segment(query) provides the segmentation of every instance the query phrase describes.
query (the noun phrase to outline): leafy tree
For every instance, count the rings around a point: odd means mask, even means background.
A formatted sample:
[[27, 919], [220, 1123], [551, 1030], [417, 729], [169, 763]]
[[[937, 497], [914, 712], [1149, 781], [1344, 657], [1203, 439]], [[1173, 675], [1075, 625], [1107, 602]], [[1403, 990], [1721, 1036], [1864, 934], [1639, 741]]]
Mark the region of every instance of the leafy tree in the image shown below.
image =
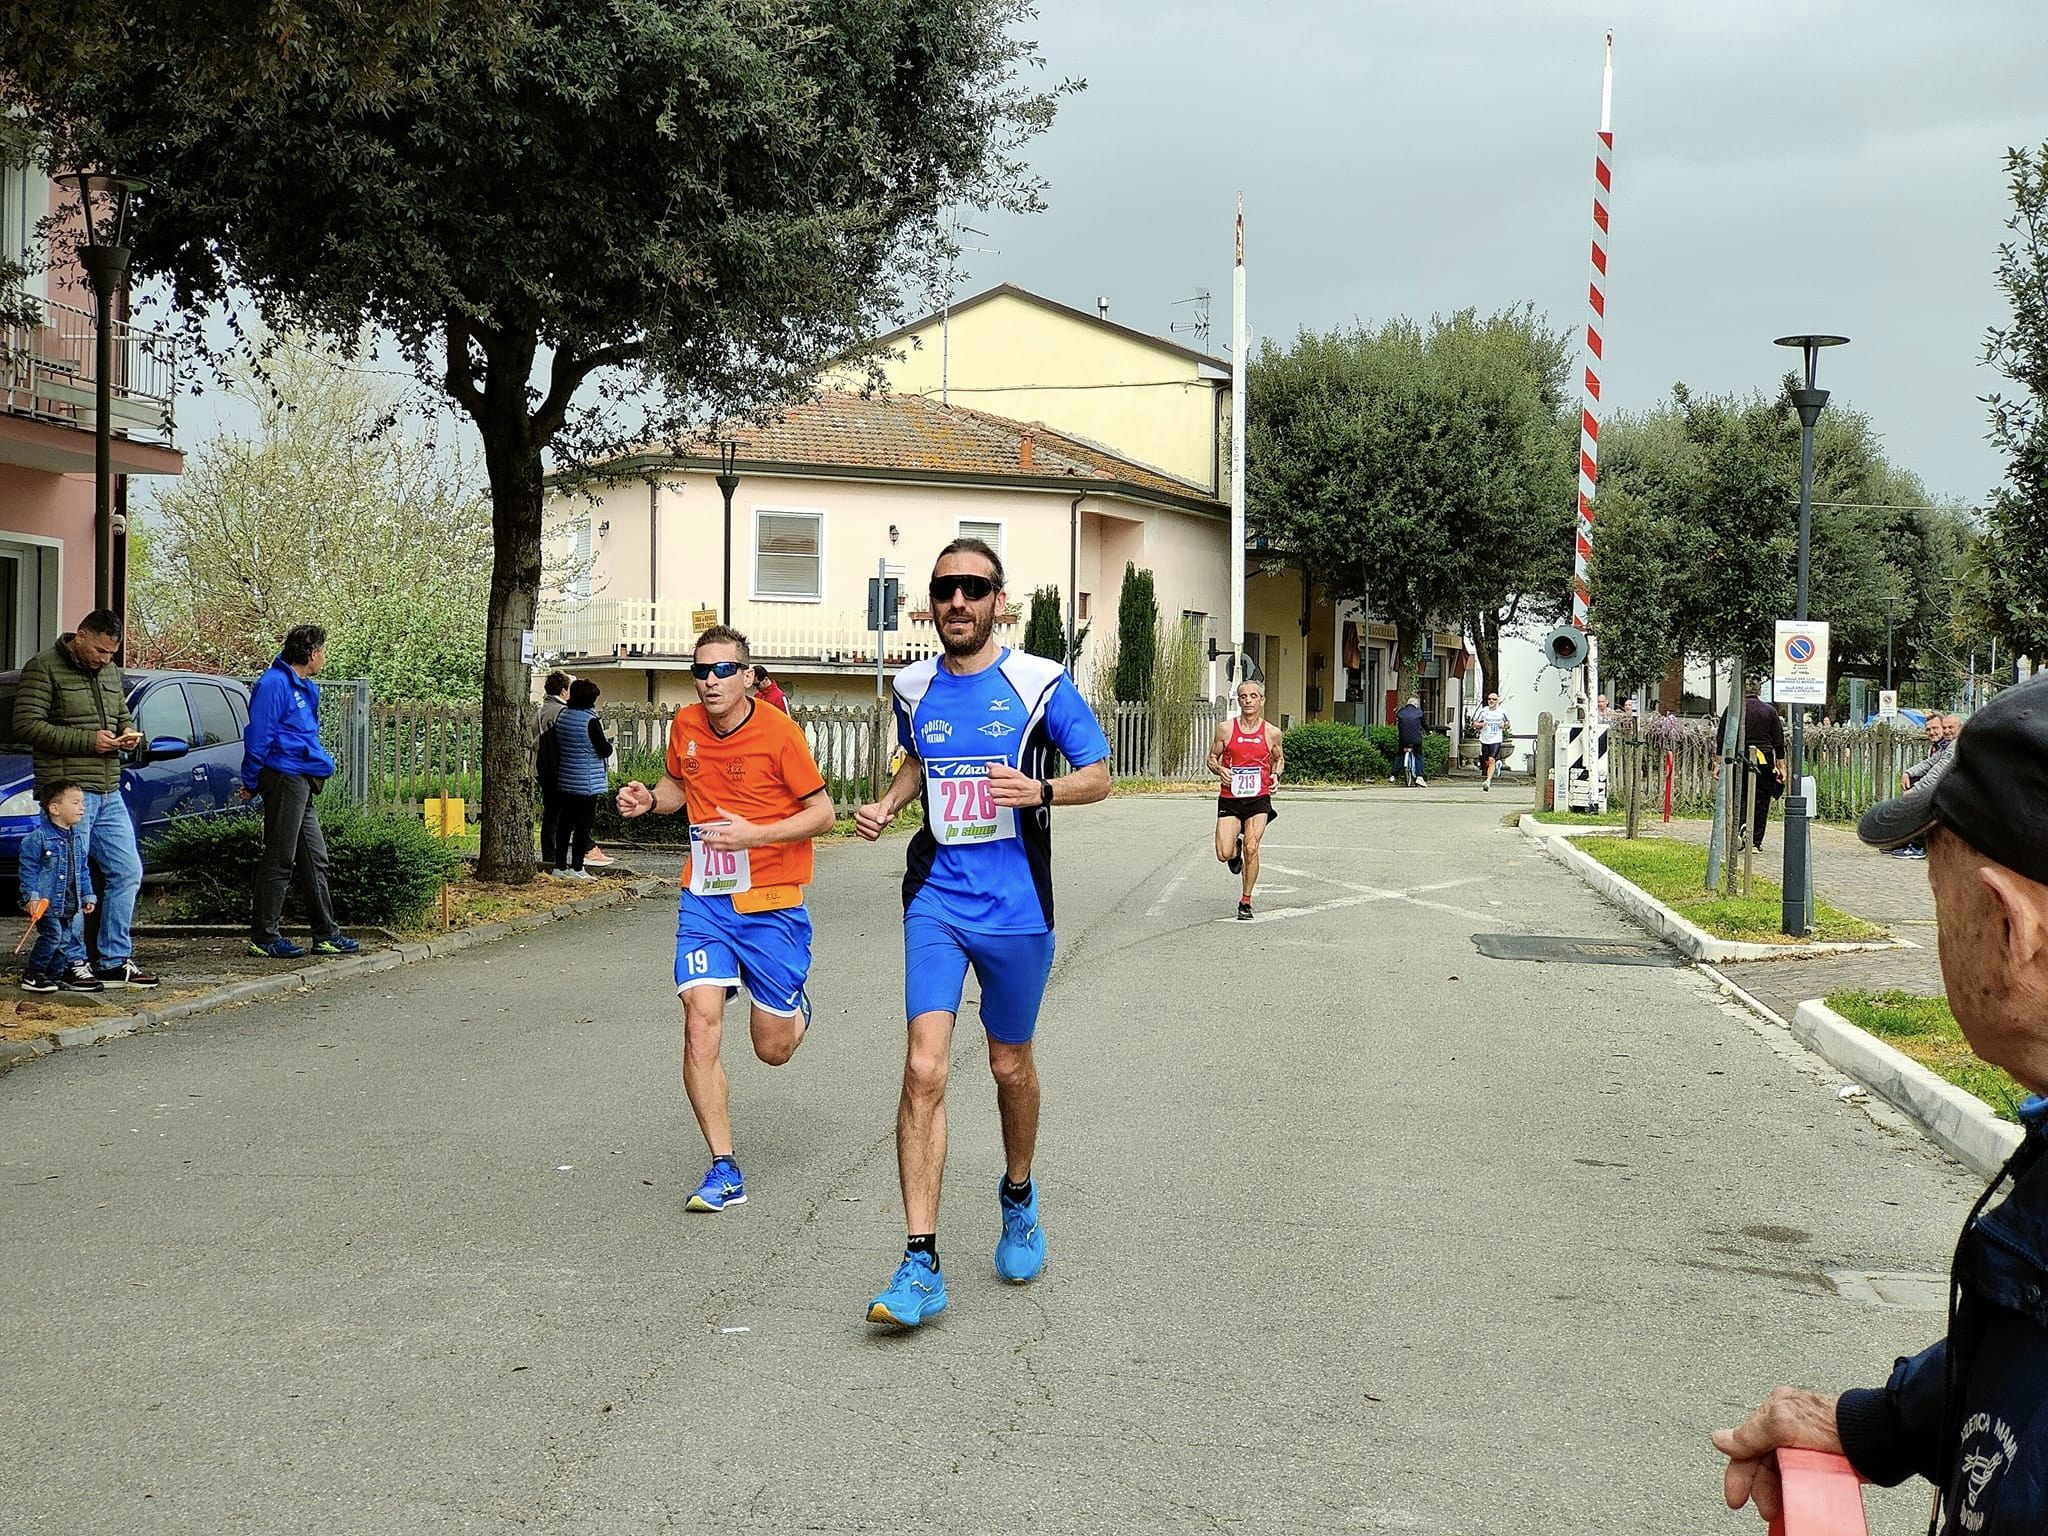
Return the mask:
[[571, 469], [634, 444], [679, 447], [692, 420], [797, 394], [822, 364], [877, 333], [897, 308], [892, 285], [943, 255], [942, 211], [963, 204], [1035, 209], [1040, 187], [1017, 159], [1021, 141], [1048, 123], [1056, 95], [1016, 83], [1034, 54], [1011, 30], [1032, 13], [1026, 0], [813, 0], [802, 8], [712, 0], [535, 0], [496, 63], [439, 42], [406, 52], [407, 89], [394, 107], [361, 105], [342, 87], [255, 98], [226, 115], [195, 106], [174, 73], [113, 80], [89, 67], [49, 84], [40, 102], [67, 158], [105, 160], [158, 185], [133, 240], [138, 274], [164, 279], [188, 316], [247, 292], [269, 328], [355, 339], [366, 324], [383, 332], [476, 423], [489, 483], [494, 533], [484, 691], [483, 877], [518, 881], [532, 874], [526, 677], [519, 636], [533, 625], [540, 579], [544, 455]]
[[2048, 143], [2034, 151], [2008, 150], [2007, 165], [2013, 210], [2007, 226], [2012, 238], [2000, 244], [1997, 278], [2011, 308], [2011, 322], [1988, 331], [1984, 357], [2019, 393], [1990, 396], [1991, 439], [2007, 459], [2006, 474], [1988, 512], [1980, 574], [1979, 609], [2012, 652], [2048, 659], [2048, 517], [2048, 420], [2043, 413], [2048, 397]]
[[1066, 655], [1065, 630], [1060, 604], [1060, 593], [1058, 587], [1048, 586], [1035, 589], [1032, 594], [1022, 649], [1031, 654], [1064, 662]]
[[1304, 331], [1286, 352], [1269, 343], [1253, 363], [1248, 383], [1248, 515], [1253, 530], [1295, 556], [1339, 599], [1363, 599], [1396, 623], [1401, 664], [1418, 652], [1424, 627], [1446, 621], [1470, 625], [1496, 660], [1500, 625], [1528, 596], [1547, 609], [1562, 599], [1568, 585], [1575, 458], [1570, 450], [1577, 419], [1564, 398], [1570, 363], [1567, 344], [1526, 307], [1482, 318], [1468, 309], [1423, 329], [1407, 319], [1320, 335]]
[[1115, 696], [1120, 702], [1147, 700], [1152, 694], [1157, 652], [1158, 609], [1153, 571], [1136, 569], [1134, 562], [1128, 564], [1119, 595], [1117, 650], [1115, 660]]
[[247, 674], [268, 665], [291, 625], [314, 621], [329, 630], [328, 675], [368, 678], [380, 698], [472, 701], [481, 694], [491, 525], [477, 463], [397, 424], [398, 392], [371, 375], [341, 368], [334, 357], [285, 344], [264, 365], [246, 364], [234, 372], [233, 390], [257, 415], [253, 434], [224, 430], [196, 450], [185, 472], [143, 517], [130, 553], [135, 656], [155, 665], [193, 666]]

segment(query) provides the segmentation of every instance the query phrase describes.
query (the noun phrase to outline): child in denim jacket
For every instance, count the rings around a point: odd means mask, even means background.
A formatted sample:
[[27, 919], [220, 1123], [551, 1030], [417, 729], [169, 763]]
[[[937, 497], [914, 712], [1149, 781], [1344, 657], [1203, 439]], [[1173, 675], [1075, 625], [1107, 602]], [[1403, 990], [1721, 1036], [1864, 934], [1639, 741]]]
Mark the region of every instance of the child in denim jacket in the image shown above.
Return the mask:
[[19, 985], [29, 992], [100, 991], [103, 987], [86, 962], [83, 915], [94, 910], [97, 901], [88, 866], [88, 831], [81, 825], [85, 812], [84, 791], [76, 781], [59, 780], [38, 789], [44, 814], [22, 842], [19, 859], [20, 900], [23, 911], [33, 912], [39, 899], [47, 904], [35, 921], [36, 942]]

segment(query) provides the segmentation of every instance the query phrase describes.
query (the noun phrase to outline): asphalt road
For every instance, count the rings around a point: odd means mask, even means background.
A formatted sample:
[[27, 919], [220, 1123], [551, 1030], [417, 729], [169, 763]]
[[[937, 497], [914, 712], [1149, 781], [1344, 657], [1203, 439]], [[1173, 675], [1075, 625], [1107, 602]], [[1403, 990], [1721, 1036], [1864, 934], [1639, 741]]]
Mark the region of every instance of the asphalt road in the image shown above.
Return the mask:
[[[992, 1274], [999, 1145], [984, 1053], [970, 1014], [956, 1043], [950, 1175], [940, 1241], [953, 1307], [919, 1334], [883, 1335], [860, 1321], [900, 1251], [892, 1119], [901, 1054], [900, 843], [820, 852], [814, 1033], [790, 1067], [772, 1071], [727, 1041], [750, 1204], [713, 1218], [681, 1209], [706, 1160], [679, 1086], [669, 903], [659, 899], [439, 960], [44, 1060], [0, 1080], [0, 1524], [12, 1533], [342, 1533], [743, 1531], [1748, 1533], [1761, 1525], [1724, 1512], [1708, 1436], [1780, 1380], [1859, 1385], [1939, 1331], [1939, 1315], [1845, 1299], [1828, 1270], [1939, 1272], [1975, 1186], [1915, 1135], [1836, 1098], [1826, 1068], [1723, 1004], [1688, 970], [1482, 959], [1475, 932], [1631, 938], [1621, 919], [1501, 823], [1502, 798], [1434, 791], [1288, 797], [1271, 835], [1259, 921], [1233, 923], [1234, 882], [1212, 862], [1208, 804], [1185, 798], [1119, 800], [1059, 819], [1060, 955], [1040, 1034], [1047, 1111], [1038, 1167], [1051, 1260], [1038, 1284], [1013, 1289]], [[1874, 1531], [1916, 1531], [1923, 1497], [1872, 1493]]]

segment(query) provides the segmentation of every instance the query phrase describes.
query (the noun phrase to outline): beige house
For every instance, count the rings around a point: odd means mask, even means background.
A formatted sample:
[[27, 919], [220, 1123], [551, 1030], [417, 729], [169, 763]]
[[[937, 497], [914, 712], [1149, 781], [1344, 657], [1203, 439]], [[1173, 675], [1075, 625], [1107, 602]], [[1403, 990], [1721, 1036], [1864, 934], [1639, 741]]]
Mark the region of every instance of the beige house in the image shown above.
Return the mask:
[[[542, 656], [598, 681], [609, 698], [675, 704], [694, 697], [687, 669], [697, 630], [727, 613], [795, 700], [858, 703], [876, 694], [876, 637], [867, 613], [869, 587], [881, 568], [899, 581], [895, 628], [882, 636], [885, 672], [939, 649], [923, 589], [938, 549], [962, 534], [982, 537], [1004, 556], [1012, 607], [1004, 632], [1019, 643], [1031, 591], [1043, 585], [1078, 594], [1073, 621], [1091, 632], [1079, 659], [1084, 685], [1099, 649], [1093, 626], [1113, 627], [1117, 592], [1128, 561], [1154, 570], [1162, 600], [1207, 630], [1226, 603], [1228, 509], [1206, 490], [1048, 428], [915, 396], [831, 393], [792, 409], [771, 425], [733, 428], [695, 452], [616, 460], [605, 481], [552, 495], [547, 516], [552, 557], [571, 573], [566, 588], [545, 605], [538, 639]], [[719, 442], [731, 444], [737, 481], [727, 543]]]

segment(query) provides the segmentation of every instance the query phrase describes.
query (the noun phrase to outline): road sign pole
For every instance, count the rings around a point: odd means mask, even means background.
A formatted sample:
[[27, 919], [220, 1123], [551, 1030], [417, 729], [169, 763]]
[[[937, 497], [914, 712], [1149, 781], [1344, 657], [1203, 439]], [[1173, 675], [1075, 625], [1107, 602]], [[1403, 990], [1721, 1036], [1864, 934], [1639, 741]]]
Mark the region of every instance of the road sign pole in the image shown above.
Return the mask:
[[[1806, 792], [1804, 748], [1804, 703], [1791, 703], [1791, 731], [1786, 804], [1781, 928], [1788, 936], [1803, 937], [1812, 931], [1814, 911], [1811, 859], [1810, 820], [1814, 809]], [[1807, 388], [1793, 392], [1802, 423], [1799, 518], [1797, 556], [1796, 619], [1803, 624], [1808, 618], [1812, 484], [1815, 428], [1828, 394], [1813, 388], [1809, 377]], [[1824, 677], [1827, 660], [1824, 649], [1818, 660]]]

